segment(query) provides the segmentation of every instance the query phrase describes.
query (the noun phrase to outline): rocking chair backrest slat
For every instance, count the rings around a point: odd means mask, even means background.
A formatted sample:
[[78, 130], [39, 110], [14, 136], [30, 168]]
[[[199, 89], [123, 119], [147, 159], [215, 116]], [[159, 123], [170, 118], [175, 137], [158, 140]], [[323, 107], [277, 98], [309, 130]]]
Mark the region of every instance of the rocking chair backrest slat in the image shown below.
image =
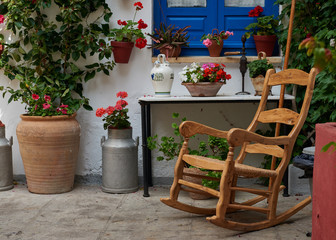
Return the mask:
[[278, 109], [274, 109], [266, 111], [261, 112], [258, 118], [258, 122], [265, 123], [281, 123], [289, 125], [295, 125], [299, 117], [299, 114], [289, 109], [285, 108], [276, 108]]
[[275, 74], [272, 74], [269, 79], [268, 84], [269, 86], [293, 84], [304, 86], [308, 86], [309, 74], [301, 70], [295, 69], [288, 69], [286, 70], [285, 70]]
[[281, 158], [283, 156], [284, 150], [280, 147], [276, 145], [267, 145], [261, 144], [255, 143], [257, 144], [250, 144], [246, 145], [245, 152], [250, 153], [259, 153], [266, 154]]

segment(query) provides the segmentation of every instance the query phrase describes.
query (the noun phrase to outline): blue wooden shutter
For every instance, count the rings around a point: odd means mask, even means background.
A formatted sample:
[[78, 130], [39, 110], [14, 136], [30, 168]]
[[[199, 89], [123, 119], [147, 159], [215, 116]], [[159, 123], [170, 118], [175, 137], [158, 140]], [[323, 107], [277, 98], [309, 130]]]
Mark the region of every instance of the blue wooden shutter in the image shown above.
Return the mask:
[[[225, 0], [207, 0], [206, 7], [168, 7], [167, 0], [154, 0], [154, 27], [158, 28], [161, 22], [163, 22], [169, 25], [172, 24], [179, 27], [191, 26], [188, 31], [190, 36], [190, 48], [184, 47], [181, 55], [188, 56], [208, 56], [208, 49], [201, 43], [200, 39], [203, 34], [211, 33], [212, 29], [225, 30], [234, 31], [234, 36], [224, 41], [224, 47], [223, 52], [230, 51], [241, 51], [242, 44], [241, 41], [241, 37], [245, 32], [245, 27], [257, 19], [248, 17], [248, 12], [254, 7], [225, 7]], [[265, 0], [264, 15], [278, 15], [278, 6], [273, 5], [276, 0]], [[256, 55], [255, 45], [252, 38], [246, 42], [247, 51], [249, 55]], [[159, 52], [155, 51], [155, 55]]]

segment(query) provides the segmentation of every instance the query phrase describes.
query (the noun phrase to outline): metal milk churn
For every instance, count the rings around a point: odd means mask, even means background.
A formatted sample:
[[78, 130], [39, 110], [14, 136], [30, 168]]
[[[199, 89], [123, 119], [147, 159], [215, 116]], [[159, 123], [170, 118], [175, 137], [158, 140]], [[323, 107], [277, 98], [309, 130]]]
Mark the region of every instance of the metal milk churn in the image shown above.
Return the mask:
[[127, 129], [108, 129], [108, 139], [106, 139], [104, 135], [101, 140], [102, 152], [102, 191], [109, 193], [127, 193], [134, 192], [138, 190], [138, 148], [139, 140], [138, 136], [135, 142], [132, 138], [132, 128]]
[[163, 54], [159, 54], [157, 58], [158, 59], [154, 64], [154, 68], [152, 69], [151, 74], [152, 84], [155, 91], [155, 96], [158, 97], [163, 97], [170, 96], [172, 85], [174, 78], [174, 73], [173, 68], [169, 67], [169, 63], [170, 62], [166, 61], [166, 56]]
[[12, 136], [9, 141], [5, 138], [5, 126], [1, 126], [3, 127], [0, 127], [0, 191], [8, 190], [13, 188], [13, 176], [12, 157], [12, 144], [13, 140]]

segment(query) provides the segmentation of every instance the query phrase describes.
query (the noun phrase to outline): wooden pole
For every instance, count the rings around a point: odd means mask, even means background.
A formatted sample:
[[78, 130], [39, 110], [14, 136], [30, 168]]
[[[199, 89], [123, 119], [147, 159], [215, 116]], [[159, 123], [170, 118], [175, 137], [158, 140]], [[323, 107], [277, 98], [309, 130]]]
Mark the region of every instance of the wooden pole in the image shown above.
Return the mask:
[[[288, 64], [290, 52], [291, 38], [292, 40], [293, 23], [294, 19], [295, 11], [296, 0], [292, 0], [291, 6], [291, 10], [290, 15], [288, 33], [286, 47], [285, 58], [284, 63], [283, 70], [286, 70], [288, 68]], [[282, 108], [284, 103], [285, 87], [284, 85], [281, 85], [280, 97], [279, 102], [279, 108]], [[276, 126], [275, 132], [275, 136], [279, 136], [280, 132], [280, 123], [277, 123]], [[274, 170], [276, 165], [276, 157], [273, 156], [272, 158], [271, 169]], [[272, 184], [270, 180], [269, 188], [270, 188]]]

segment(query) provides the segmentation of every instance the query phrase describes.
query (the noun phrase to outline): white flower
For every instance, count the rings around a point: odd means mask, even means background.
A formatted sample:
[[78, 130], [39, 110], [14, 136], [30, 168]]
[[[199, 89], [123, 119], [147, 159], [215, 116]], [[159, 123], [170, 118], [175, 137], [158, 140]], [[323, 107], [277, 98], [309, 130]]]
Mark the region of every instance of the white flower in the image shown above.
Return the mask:
[[330, 41], [330, 45], [331, 47], [335, 47], [335, 39], [331, 39]]
[[191, 69], [192, 68], [196, 69], [201, 66], [197, 63], [195, 62], [194, 61], [191, 65]]
[[188, 71], [190, 69], [188, 68], [190, 67], [186, 66], [181, 70]]
[[191, 76], [192, 81], [197, 82], [198, 82], [198, 75], [196, 73], [192, 73]]
[[185, 75], [186, 73], [187, 72], [183, 71], [178, 73], [179, 77], [182, 82], [187, 81], [187, 76]]

